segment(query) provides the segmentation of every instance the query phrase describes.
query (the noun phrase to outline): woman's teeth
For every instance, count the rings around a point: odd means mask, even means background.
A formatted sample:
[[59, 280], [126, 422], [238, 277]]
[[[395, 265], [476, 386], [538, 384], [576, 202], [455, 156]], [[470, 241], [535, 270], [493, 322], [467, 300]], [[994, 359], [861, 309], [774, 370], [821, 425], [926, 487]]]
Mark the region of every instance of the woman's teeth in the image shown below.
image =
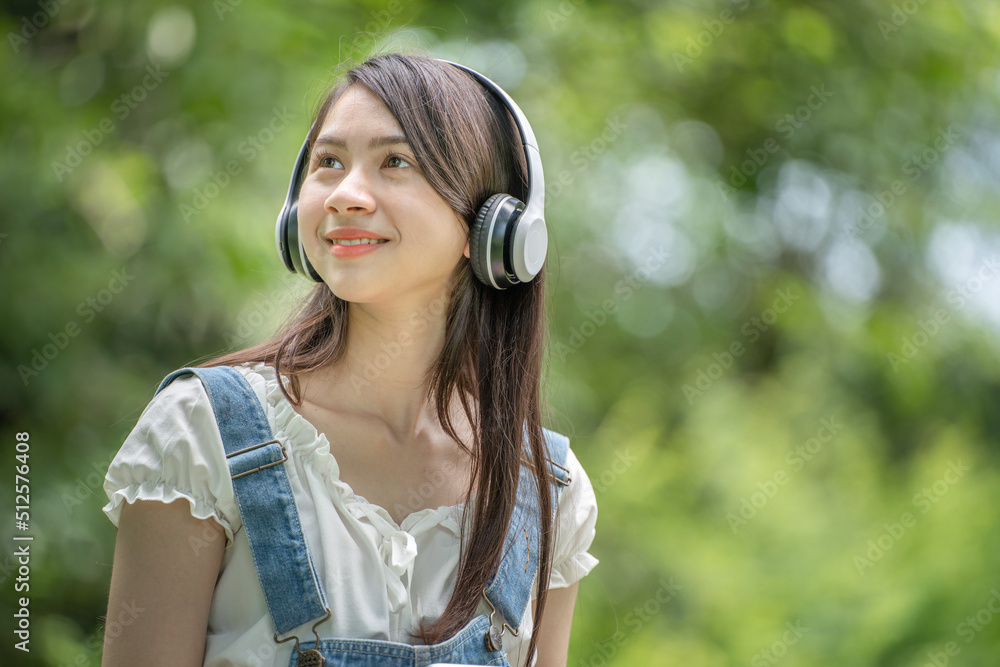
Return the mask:
[[388, 241], [385, 239], [379, 239], [362, 238], [358, 239], [333, 239], [333, 245], [344, 245], [346, 246], [364, 244], [380, 244]]

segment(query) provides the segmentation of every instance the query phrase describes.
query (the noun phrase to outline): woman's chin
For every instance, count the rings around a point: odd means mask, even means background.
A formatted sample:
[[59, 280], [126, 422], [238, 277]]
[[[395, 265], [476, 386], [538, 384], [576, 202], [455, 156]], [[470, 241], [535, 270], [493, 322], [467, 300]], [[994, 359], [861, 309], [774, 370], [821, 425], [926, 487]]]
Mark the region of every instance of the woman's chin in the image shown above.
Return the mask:
[[353, 303], [373, 303], [378, 301], [378, 294], [369, 288], [363, 286], [351, 285], [345, 285], [340, 283], [325, 281], [333, 294], [341, 300]]

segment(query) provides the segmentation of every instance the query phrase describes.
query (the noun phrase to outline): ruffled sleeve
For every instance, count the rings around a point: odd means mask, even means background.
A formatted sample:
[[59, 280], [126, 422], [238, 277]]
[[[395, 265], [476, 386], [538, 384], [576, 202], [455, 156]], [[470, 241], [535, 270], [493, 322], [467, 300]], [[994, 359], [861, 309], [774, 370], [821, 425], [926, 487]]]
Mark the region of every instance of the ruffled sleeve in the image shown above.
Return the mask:
[[190, 504], [191, 515], [199, 519], [213, 519], [224, 528], [227, 548], [232, 544], [233, 534], [241, 526], [220, 434], [208, 396], [201, 381], [193, 375], [184, 375], [175, 379], [151, 400], [110, 465], [103, 485], [110, 502], [102, 509], [115, 525], [119, 524], [123, 503], [133, 503], [139, 500], [153, 500], [168, 503], [183, 499]]
[[594, 538], [597, 515], [597, 502], [591, 482], [572, 450], [567, 453], [566, 466], [571, 475], [571, 482], [561, 493], [558, 504], [558, 523], [549, 588], [557, 588], [568, 587], [586, 575], [598, 564], [598, 560], [588, 552]]

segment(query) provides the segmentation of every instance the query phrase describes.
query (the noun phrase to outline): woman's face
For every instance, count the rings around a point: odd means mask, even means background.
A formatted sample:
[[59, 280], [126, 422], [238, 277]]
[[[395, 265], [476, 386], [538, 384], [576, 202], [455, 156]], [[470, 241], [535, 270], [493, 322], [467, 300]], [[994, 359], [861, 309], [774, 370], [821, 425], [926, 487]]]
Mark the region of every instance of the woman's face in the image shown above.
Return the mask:
[[346, 90], [331, 109], [321, 127], [300, 192], [298, 212], [300, 235], [308, 258], [335, 295], [347, 301], [365, 303], [404, 299], [419, 302], [439, 297], [464, 253], [468, 256], [467, 226], [426, 180], [399, 125], [386, 106], [367, 88], [356, 83]]

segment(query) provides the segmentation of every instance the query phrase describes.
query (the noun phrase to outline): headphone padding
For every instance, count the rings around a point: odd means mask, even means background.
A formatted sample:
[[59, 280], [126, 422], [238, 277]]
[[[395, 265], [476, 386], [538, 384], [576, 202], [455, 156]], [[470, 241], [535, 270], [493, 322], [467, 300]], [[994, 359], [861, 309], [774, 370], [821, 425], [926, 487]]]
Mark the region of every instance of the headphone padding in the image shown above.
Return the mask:
[[288, 235], [288, 205], [286, 203], [279, 215], [276, 227], [276, 245], [279, 256], [287, 270], [294, 273], [295, 269], [291, 259], [291, 254], [289, 250]]
[[489, 226], [487, 221], [491, 219], [494, 210], [500, 206], [502, 197], [507, 196], [502, 194], [494, 194], [486, 200], [479, 210], [474, 224], [470, 232], [470, 262], [475, 276], [483, 283], [487, 285], [497, 286], [491, 274], [489, 253], [490, 249]]
[[315, 269], [307, 257], [299, 235], [297, 215], [298, 202], [296, 201], [289, 210], [285, 219], [286, 225], [285, 241], [289, 260], [294, 267], [295, 272], [308, 277], [315, 282], [323, 282], [322, 278]]

